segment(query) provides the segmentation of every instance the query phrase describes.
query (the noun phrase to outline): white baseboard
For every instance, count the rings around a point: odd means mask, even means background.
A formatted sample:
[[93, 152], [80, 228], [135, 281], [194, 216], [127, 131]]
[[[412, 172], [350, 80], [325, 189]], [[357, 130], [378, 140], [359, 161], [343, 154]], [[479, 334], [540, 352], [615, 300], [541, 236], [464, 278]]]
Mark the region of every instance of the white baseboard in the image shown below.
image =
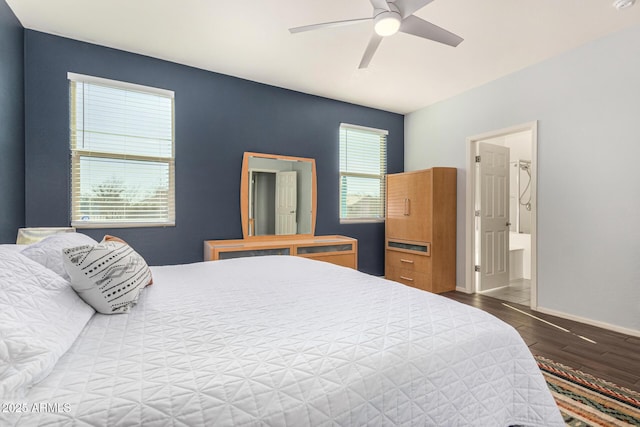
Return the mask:
[[466, 287], [462, 287], [458, 286], [456, 287], [456, 291], [468, 294], [472, 294], [474, 292], [470, 292]]
[[540, 312], [562, 318], [587, 324], [605, 329], [636, 337], [640, 337], [640, 331], [611, 324], [595, 320], [573, 315], [558, 311], [538, 306], [534, 309]]

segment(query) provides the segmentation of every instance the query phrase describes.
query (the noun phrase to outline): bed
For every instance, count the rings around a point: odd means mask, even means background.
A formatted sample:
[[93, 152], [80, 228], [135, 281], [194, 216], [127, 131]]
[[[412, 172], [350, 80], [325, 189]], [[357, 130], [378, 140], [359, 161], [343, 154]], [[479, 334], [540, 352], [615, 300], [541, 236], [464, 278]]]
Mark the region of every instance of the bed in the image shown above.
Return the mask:
[[[547, 426], [563, 425], [560, 414], [528, 348], [513, 328], [484, 312], [446, 298], [332, 264], [289, 256], [267, 256], [151, 268], [154, 283], [143, 290], [135, 306], [126, 314], [107, 315], [89, 313], [86, 324], [74, 319], [78, 332], [66, 350], [62, 345], [49, 372], [29, 386], [22, 397], [2, 398], [1, 425], [234, 426], [359, 426], [368, 425], [463, 426]], [[70, 320], [82, 307], [73, 305], [60, 316]], [[0, 252], [0, 258], [8, 258], [8, 251]]]

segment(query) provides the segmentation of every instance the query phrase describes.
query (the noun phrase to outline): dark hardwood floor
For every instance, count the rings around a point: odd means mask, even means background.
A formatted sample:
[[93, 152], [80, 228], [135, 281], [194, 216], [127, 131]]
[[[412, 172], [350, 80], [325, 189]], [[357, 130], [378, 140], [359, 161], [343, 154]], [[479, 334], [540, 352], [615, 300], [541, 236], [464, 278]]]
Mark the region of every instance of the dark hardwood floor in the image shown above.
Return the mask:
[[[516, 328], [534, 355], [539, 355], [633, 390], [640, 391], [640, 338], [533, 311], [525, 306], [503, 301], [490, 297], [476, 294], [472, 295], [454, 291], [441, 294], [455, 300], [481, 309], [490, 313]], [[571, 331], [565, 332], [555, 327], [504, 306], [503, 302], [511, 306]], [[578, 334], [596, 342], [592, 343], [579, 337]]]

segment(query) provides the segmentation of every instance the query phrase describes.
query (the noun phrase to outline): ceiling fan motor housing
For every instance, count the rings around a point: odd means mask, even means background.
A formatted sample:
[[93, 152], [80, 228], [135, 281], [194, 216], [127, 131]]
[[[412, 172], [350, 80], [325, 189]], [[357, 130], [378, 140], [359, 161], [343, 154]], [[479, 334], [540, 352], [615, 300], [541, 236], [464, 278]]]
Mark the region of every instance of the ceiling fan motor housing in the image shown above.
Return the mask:
[[395, 34], [400, 28], [402, 17], [398, 8], [394, 3], [388, 3], [389, 10], [377, 9], [374, 10], [374, 29], [377, 34], [381, 36], [389, 36]]

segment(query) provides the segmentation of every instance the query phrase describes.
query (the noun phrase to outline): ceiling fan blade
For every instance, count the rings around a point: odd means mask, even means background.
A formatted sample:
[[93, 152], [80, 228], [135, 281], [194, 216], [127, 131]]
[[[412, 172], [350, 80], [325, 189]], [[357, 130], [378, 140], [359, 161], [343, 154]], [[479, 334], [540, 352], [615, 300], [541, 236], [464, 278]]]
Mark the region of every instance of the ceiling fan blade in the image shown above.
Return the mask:
[[369, 17], [367, 18], [363, 18], [347, 20], [330, 22], [309, 25], [292, 28], [288, 29], [291, 34], [296, 33], [326, 28], [330, 28], [349, 25], [366, 21], [370, 21], [374, 18]]
[[395, 0], [394, 4], [399, 8], [402, 18], [406, 18], [433, 1], [434, 0]]
[[386, 0], [370, 0], [371, 3], [374, 8], [375, 9], [390, 10], [389, 6]]
[[358, 68], [360, 69], [367, 68], [372, 58], [381, 42], [383, 37], [375, 33], [373, 33], [372, 37], [369, 42]]
[[454, 47], [458, 46], [464, 39], [459, 36], [431, 23], [415, 16], [411, 15], [402, 21], [399, 31], [416, 36], [445, 44]]

